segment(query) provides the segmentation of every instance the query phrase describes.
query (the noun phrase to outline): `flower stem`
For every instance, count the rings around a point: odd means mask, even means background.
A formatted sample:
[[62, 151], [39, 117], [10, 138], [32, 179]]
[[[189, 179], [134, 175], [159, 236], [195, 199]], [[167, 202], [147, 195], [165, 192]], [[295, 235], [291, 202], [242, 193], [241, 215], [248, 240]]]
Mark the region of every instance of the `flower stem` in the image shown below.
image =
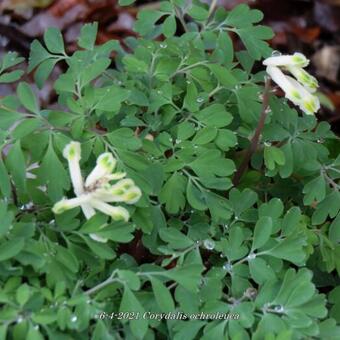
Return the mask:
[[262, 110], [255, 133], [251, 140], [251, 143], [247, 151], [243, 160], [237, 170], [234, 176], [232, 181], [235, 187], [238, 185], [243, 175], [246, 170], [252, 155], [256, 151], [260, 136], [265, 124], [265, 122], [267, 115], [267, 109], [269, 104], [270, 86], [271, 82], [270, 78], [266, 78], [264, 91], [263, 94]]

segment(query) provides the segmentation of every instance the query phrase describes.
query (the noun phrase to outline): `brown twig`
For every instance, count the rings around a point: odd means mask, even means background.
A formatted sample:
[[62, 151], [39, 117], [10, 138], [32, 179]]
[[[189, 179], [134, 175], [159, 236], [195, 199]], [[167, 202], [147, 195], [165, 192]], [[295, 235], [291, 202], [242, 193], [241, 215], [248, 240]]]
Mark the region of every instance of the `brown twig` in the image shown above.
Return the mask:
[[263, 129], [267, 115], [267, 110], [269, 102], [270, 86], [271, 83], [270, 78], [267, 78], [265, 82], [265, 86], [263, 94], [262, 110], [255, 133], [251, 140], [251, 143], [245, 155], [245, 156], [237, 170], [234, 176], [232, 181], [234, 186], [238, 185], [243, 175], [247, 168], [252, 155], [257, 150], [257, 146], [260, 138], [261, 133]]

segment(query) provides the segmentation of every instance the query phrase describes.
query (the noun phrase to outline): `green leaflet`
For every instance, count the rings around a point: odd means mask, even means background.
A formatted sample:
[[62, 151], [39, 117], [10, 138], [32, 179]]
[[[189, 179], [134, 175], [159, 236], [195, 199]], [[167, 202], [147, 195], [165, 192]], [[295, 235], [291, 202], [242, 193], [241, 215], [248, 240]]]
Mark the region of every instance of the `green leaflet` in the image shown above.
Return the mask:
[[[243, 4], [227, 9], [199, 1], [162, 1], [158, 7], [139, 10], [134, 25], [135, 35], [103, 43], [102, 22], [84, 24], [72, 47], [57, 28], [47, 28], [42, 39], [32, 41], [26, 82], [19, 82], [26, 69], [23, 59], [13, 52], [2, 54], [0, 60], [0, 83], [18, 82], [15, 93], [0, 97], [0, 232], [1, 314], [0, 338], [39, 340], [45, 338], [74, 338], [76, 334], [95, 340], [118, 338], [131, 339], [294, 339], [340, 339], [339, 284], [336, 276], [340, 273], [339, 196], [340, 162], [338, 137], [331, 131], [329, 124], [290, 106], [286, 99], [271, 91], [263, 129], [248, 161], [244, 163], [262, 112], [265, 71], [262, 61], [273, 52], [267, 42], [273, 36], [271, 28], [261, 25], [263, 12]], [[143, 191], [140, 199], [133, 204], [120, 196], [95, 192], [105, 208], [120, 207], [128, 211], [129, 221], [116, 221], [98, 211], [91, 217], [78, 206], [58, 215], [52, 212], [53, 205], [61, 199], [77, 199], [71, 184], [69, 169], [76, 167], [64, 157], [64, 148], [72, 140], [81, 144], [80, 167], [83, 180], [93, 171], [106, 172], [96, 161], [99, 155], [108, 151], [115, 159], [115, 170], [122, 175], [120, 179], [98, 175], [102, 182], [84, 187], [85, 199], [91, 196], [99, 184], [104, 189], [128, 178]], [[47, 83], [56, 91], [48, 106], [40, 89]], [[238, 184], [232, 179], [242, 163], [245, 169]], [[120, 6], [131, 6], [134, 0], [119, 0]], [[201, 315], [216, 315], [213, 321]], [[322, 97], [321, 105], [331, 106]], [[129, 14], [120, 12], [120, 19]]]

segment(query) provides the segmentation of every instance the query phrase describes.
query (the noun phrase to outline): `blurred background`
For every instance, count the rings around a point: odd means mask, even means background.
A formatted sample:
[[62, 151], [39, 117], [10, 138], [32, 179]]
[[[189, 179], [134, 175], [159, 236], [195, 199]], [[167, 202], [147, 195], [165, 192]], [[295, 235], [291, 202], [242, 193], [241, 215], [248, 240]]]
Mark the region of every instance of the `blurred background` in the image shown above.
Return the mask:
[[[321, 87], [323, 107], [318, 114], [319, 119], [327, 121], [332, 125], [333, 132], [340, 133], [340, 10], [340, 0], [219, 0], [218, 5], [230, 9], [241, 3], [246, 3], [250, 6], [262, 10], [265, 16], [264, 24], [271, 26], [276, 35], [271, 42], [271, 47], [284, 53], [302, 52], [312, 61], [308, 70], [318, 78]], [[97, 43], [103, 43], [111, 39], [117, 39], [121, 40], [128, 36], [135, 36], [133, 27], [138, 11], [145, 8], [159, 8], [159, 1], [138, 1], [129, 7], [119, 7], [117, 0], [0, 0], [0, 56], [7, 51], [16, 51], [24, 57], [28, 57], [30, 44], [34, 38], [41, 39], [46, 28], [52, 26], [62, 29], [68, 52], [76, 50], [76, 42], [81, 26], [85, 22], [97, 21], [99, 25], [99, 31]], [[55, 99], [51, 84], [47, 83], [39, 95], [44, 106], [53, 105]], [[0, 85], [0, 97], [9, 94], [14, 91], [15, 85]], [[57, 68], [53, 77], [55, 78], [62, 71]], [[242, 48], [238, 41], [235, 41], [235, 49]], [[210, 0], [204, 1], [210, 4]], [[26, 81], [32, 81], [29, 77]]]

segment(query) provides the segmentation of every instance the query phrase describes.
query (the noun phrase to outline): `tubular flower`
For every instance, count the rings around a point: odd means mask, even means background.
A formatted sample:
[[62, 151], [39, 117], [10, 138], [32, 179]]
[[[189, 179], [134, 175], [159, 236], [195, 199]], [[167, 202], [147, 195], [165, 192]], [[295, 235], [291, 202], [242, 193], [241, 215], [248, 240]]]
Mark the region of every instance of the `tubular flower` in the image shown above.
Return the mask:
[[[80, 143], [72, 141], [64, 148], [63, 155], [68, 161], [70, 176], [76, 197], [71, 199], [64, 198], [55, 204], [52, 209], [55, 214], [59, 214], [76, 207], [80, 206], [86, 218], [89, 219], [94, 215], [96, 210], [108, 215], [115, 221], [122, 220], [127, 222], [130, 217], [128, 210], [120, 206], [115, 207], [107, 203], [120, 202], [128, 204], [133, 204], [137, 202], [142, 195], [140, 188], [136, 186], [132, 179], [124, 178], [127, 174], [120, 172], [113, 173], [116, 165], [116, 160], [111, 153], [103, 153], [98, 158], [95, 167], [84, 181], [81, 172], [79, 162], [81, 158], [81, 150]], [[90, 234], [91, 238], [100, 242], [106, 242], [107, 240], [95, 234]], [[118, 181], [112, 185], [111, 181]]]
[[[307, 66], [309, 63], [308, 59], [301, 53], [295, 53], [294, 55], [274, 56], [265, 59], [263, 63], [267, 67], [266, 71], [274, 82], [285, 92], [285, 97], [291, 101], [305, 113], [311, 115], [318, 111], [320, 107], [319, 98], [312, 94], [316, 91], [318, 84], [317, 80], [302, 68]], [[289, 72], [293, 77], [286, 75], [283, 71]]]

